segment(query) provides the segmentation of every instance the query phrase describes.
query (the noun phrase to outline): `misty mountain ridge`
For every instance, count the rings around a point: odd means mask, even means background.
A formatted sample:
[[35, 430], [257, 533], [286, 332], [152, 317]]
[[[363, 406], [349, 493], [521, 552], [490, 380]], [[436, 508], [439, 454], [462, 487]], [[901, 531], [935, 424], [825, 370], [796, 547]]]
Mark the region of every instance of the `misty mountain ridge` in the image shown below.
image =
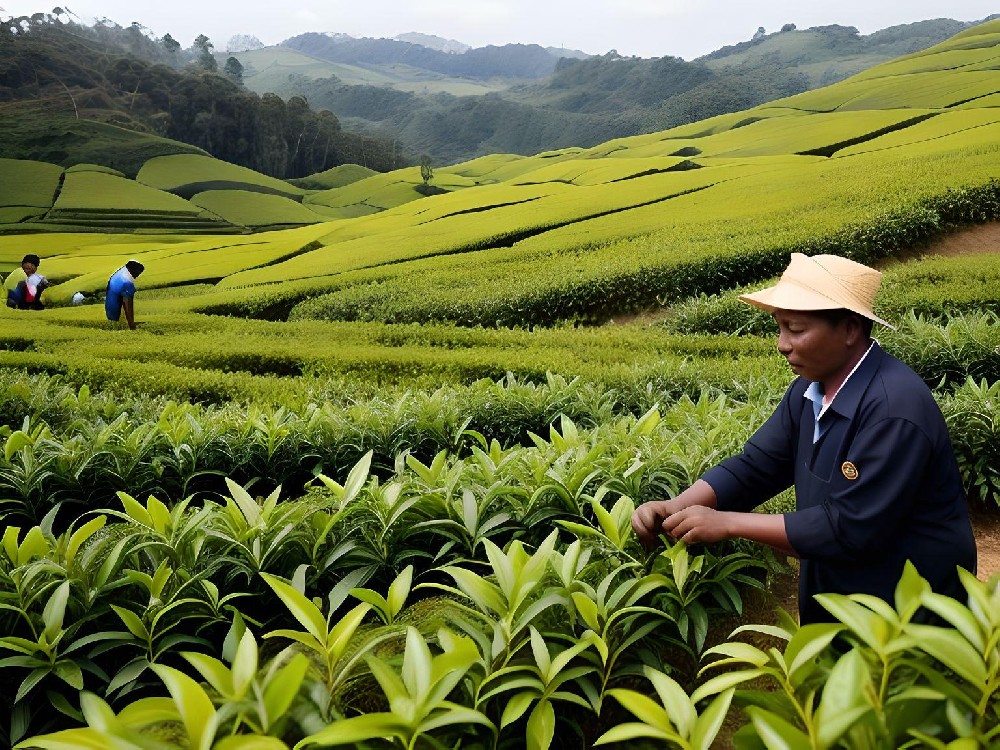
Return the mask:
[[6, 133], [5, 152], [72, 164], [80, 148], [69, 131], [41, 151], [28, 146], [36, 130], [59, 128], [57, 115], [110, 123], [133, 131], [180, 140], [233, 162], [284, 178], [351, 160], [379, 170], [416, 162], [423, 153], [439, 166], [493, 153], [531, 154], [567, 147], [589, 147], [612, 139], [652, 132], [761, 104], [840, 80], [884, 61], [934, 45], [975, 24], [939, 19], [896, 26], [864, 36], [851, 26], [827, 26], [798, 30], [790, 23], [773, 33], [759, 28], [750, 39], [690, 61], [671, 56], [643, 58], [610, 52], [594, 56], [517, 43], [446, 52], [425, 44], [463, 43], [425, 34], [399, 35], [414, 40], [358, 38], [338, 32], [301, 34], [267, 49], [251, 34], [234, 35], [226, 52], [212, 52], [212, 43], [202, 35], [202, 48], [184, 50], [171, 38], [154, 39], [137, 23], [127, 28], [105, 23], [87, 29], [47, 16], [43, 19], [0, 19], [0, 43], [8, 48], [0, 58], [0, 114], [17, 132]]
[[392, 37], [397, 41], [405, 42], [419, 45], [447, 53], [460, 54], [472, 49], [471, 45], [452, 39], [448, 39], [435, 35], [416, 32], [408, 32]]
[[536, 44], [511, 44], [469, 48], [462, 52], [448, 52], [424, 44], [396, 39], [367, 37], [359, 38], [336, 32], [307, 32], [285, 40], [279, 45], [334, 63], [351, 65], [380, 66], [404, 65], [438, 74], [478, 79], [501, 78], [532, 79], [542, 78], [553, 73], [560, 59], [578, 57], [586, 54], [578, 51], [546, 48]]
[[[572, 146], [589, 147], [608, 140], [651, 132], [739, 110], [839, 81], [887, 60], [933, 46], [976, 24], [949, 19], [937, 19], [894, 26], [863, 36], [855, 26], [828, 25], [800, 30], [790, 23], [771, 33], [760, 27], [747, 40], [690, 61], [670, 56], [644, 58], [610, 52], [578, 59], [548, 54], [539, 45], [509, 45], [449, 54], [409, 43], [389, 40], [357, 40], [304, 34], [286, 41], [285, 46], [334, 65], [350, 64], [367, 71], [372, 83], [333, 75], [289, 75], [287, 83], [268, 78], [269, 87], [279, 86], [281, 95], [301, 94], [314, 106], [332, 110], [350, 129], [405, 144], [409, 151], [428, 154], [437, 163], [452, 163], [492, 153], [530, 154]], [[486, 82], [495, 89], [466, 96], [458, 82]], [[375, 74], [406, 74], [405, 82], [376, 82]], [[246, 84], [254, 88], [254, 76], [248, 75]]]

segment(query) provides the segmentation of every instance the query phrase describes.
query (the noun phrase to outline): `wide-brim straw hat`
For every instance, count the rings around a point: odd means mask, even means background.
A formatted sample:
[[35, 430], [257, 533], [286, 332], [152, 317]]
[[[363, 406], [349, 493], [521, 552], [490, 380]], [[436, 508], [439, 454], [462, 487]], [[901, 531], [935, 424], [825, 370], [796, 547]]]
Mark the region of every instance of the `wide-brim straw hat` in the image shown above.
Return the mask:
[[846, 309], [895, 330], [895, 327], [875, 314], [873, 310], [874, 299], [880, 286], [882, 273], [857, 262], [835, 255], [823, 255], [809, 256], [799, 253], [792, 253], [790, 262], [777, 284], [759, 291], [739, 296], [740, 300], [770, 312], [780, 309], [794, 311], [812, 311], [836, 309]]

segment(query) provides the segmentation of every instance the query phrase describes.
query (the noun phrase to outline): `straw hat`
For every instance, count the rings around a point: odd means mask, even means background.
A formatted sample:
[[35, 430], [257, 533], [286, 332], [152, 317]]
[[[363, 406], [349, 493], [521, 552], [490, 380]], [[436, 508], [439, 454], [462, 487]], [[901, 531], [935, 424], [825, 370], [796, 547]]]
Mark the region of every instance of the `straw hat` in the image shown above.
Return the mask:
[[807, 256], [800, 253], [792, 253], [790, 262], [777, 284], [756, 292], [739, 296], [742, 301], [771, 312], [777, 309], [804, 311], [846, 309], [895, 330], [893, 326], [873, 313], [873, 302], [880, 285], [882, 274], [878, 271], [851, 260], [834, 255]]

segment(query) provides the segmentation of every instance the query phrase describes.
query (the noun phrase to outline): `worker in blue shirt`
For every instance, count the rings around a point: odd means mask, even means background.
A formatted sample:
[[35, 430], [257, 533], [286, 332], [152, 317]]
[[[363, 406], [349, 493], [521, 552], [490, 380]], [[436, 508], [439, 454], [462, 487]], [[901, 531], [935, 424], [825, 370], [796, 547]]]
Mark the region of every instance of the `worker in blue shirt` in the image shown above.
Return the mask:
[[136, 326], [134, 318], [134, 296], [136, 292], [135, 281], [144, 270], [144, 266], [136, 260], [129, 260], [124, 266], [116, 271], [110, 278], [107, 285], [105, 301], [106, 318], [110, 321], [115, 322], [119, 321], [123, 310], [128, 328], [134, 330]]
[[[686, 542], [713, 542], [736, 537], [759, 541], [800, 559], [799, 616], [802, 624], [834, 619], [812, 598], [817, 593], [870, 594], [892, 603], [896, 586], [908, 559], [937, 592], [965, 601], [957, 569], [976, 570], [976, 549], [959, 471], [944, 419], [927, 385], [909, 367], [883, 351], [871, 335], [873, 321], [887, 325], [872, 309], [882, 274], [861, 264], [834, 255], [807, 256], [795, 253], [777, 285], [740, 297], [743, 301], [772, 312], [779, 328], [778, 349], [797, 376], [773, 414], [745, 445], [743, 452], [720, 463], [674, 499], [647, 502], [636, 509], [631, 523], [641, 541], [653, 545], [661, 532]], [[797, 510], [783, 514], [750, 513], [756, 506], [794, 484]]]

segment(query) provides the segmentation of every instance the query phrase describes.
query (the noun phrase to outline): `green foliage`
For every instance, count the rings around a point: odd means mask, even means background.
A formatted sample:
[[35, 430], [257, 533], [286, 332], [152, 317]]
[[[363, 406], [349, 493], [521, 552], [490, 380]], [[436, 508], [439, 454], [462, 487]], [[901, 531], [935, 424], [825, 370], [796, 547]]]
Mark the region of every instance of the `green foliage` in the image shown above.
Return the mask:
[[952, 398], [941, 404], [950, 433], [956, 436], [952, 442], [961, 472], [967, 497], [971, 500], [991, 508], [995, 504], [1000, 505], [1000, 429], [1000, 381], [994, 381], [990, 386], [985, 379], [979, 382], [971, 379], [955, 390]]
[[479, 711], [448, 700], [448, 696], [462, 681], [468, 671], [479, 663], [479, 653], [471, 639], [453, 635], [445, 630], [439, 631], [438, 638], [443, 652], [434, 656], [417, 630], [411, 627], [406, 630], [406, 644], [401, 671], [398, 675], [388, 664], [374, 657], [368, 657], [368, 664], [392, 711], [383, 713], [369, 713], [335, 722], [324, 730], [306, 737], [295, 745], [296, 749], [319, 745], [355, 745], [366, 740], [388, 737], [395, 739], [394, 746], [409, 748], [417, 746], [418, 740], [430, 737], [443, 728], [459, 727], [459, 731], [471, 724], [481, 725], [496, 731], [489, 719]]
[[[81, 163], [98, 164], [118, 171], [128, 176], [135, 176], [147, 159], [170, 154], [205, 154], [201, 148], [147, 132], [136, 131], [116, 124], [72, 117], [72, 109], [63, 108], [54, 112], [47, 109], [22, 111], [18, 116], [0, 118], [0, 134], [5, 144], [4, 154], [17, 160], [33, 160], [68, 167]], [[39, 184], [34, 180], [32, 190], [37, 190]]]
[[118, 211], [139, 213], [192, 214], [197, 215], [197, 210], [185, 201], [162, 191], [151, 189], [137, 182], [99, 172], [68, 172], [62, 188], [50, 214], [54, 217], [67, 218], [72, 215], [93, 212], [103, 212], [114, 213]]
[[[796, 627], [788, 617], [784, 627], [743, 626], [733, 633], [756, 632], [788, 642], [783, 651], [773, 648], [766, 651], [744, 642], [731, 642], [707, 649], [706, 655], [722, 656], [704, 669], [738, 665], [745, 668], [726, 672], [707, 680], [690, 697], [696, 701], [762, 677], [776, 690], [746, 690], [736, 693], [736, 700], [748, 706], [751, 722], [736, 736], [742, 747], [901, 747], [914, 738], [932, 747], [943, 747], [952, 740], [988, 746], [997, 737], [1000, 712], [1000, 679], [997, 672], [997, 578], [985, 584], [966, 571], [959, 571], [970, 602], [967, 606], [933, 591], [908, 562], [895, 594], [894, 606], [869, 595], [817, 595], [818, 600], [835, 621]], [[922, 606], [940, 618], [941, 625], [925, 625], [917, 615]], [[837, 646], [846, 640], [849, 649]]]
[[[162, 363], [163, 351], [151, 352], [147, 367], [134, 362], [99, 389], [95, 362], [79, 371], [95, 388], [74, 386], [73, 381], [7, 374], [0, 414], [8, 424], [23, 426], [6, 438], [7, 454], [0, 464], [0, 486], [9, 508], [37, 522], [58, 499], [99, 503], [115, 491], [183, 497], [193, 491], [226, 490], [218, 476], [226, 473], [242, 484], [260, 478], [290, 487], [307, 480], [319, 463], [323, 472], [348, 471], [369, 450], [375, 451], [374, 466], [391, 467], [400, 451], [411, 450], [410, 467], [425, 476], [425, 491], [439, 497], [439, 508], [421, 529], [434, 534], [445, 549], [473, 549], [504, 529], [512, 516], [499, 497], [469, 499], [442, 478], [452, 465], [433, 458], [442, 450], [472, 449], [486, 478], [510, 457], [479, 435], [492, 435], [503, 444], [532, 444], [531, 432], [567, 441], [557, 423], [562, 414], [581, 425], [600, 425], [624, 445], [642, 436], [628, 433], [626, 414], [642, 415], [657, 403], [677, 403], [648, 418], [664, 421], [647, 445], [649, 455], [638, 462], [623, 454], [613, 474], [625, 477], [612, 490], [636, 500], [655, 492], [677, 492], [736, 449], [777, 400], [789, 378], [775, 353], [754, 373], [751, 352], [772, 350], [773, 341], [753, 338], [686, 339], [676, 358], [697, 357], [695, 365], [680, 361], [670, 370], [651, 330], [638, 338], [623, 328], [538, 333], [412, 329], [384, 331], [385, 355], [396, 357], [407, 342], [436, 350], [412, 361], [440, 367], [447, 348], [463, 359], [478, 342], [496, 342], [495, 368], [514, 350], [537, 365], [560, 356], [596, 357], [575, 381], [542, 373], [540, 382], [510, 377], [424, 391], [365, 386], [355, 380], [302, 378], [297, 393], [282, 378], [218, 373], [179, 370], [175, 381]], [[969, 378], [996, 380], [996, 326], [990, 317], [966, 316], [940, 326], [912, 318], [896, 333], [880, 335], [884, 347], [913, 366], [932, 385], [958, 386]], [[969, 494], [989, 506], [996, 502], [990, 391], [961, 390], [954, 396], [943, 390], [937, 397], [949, 420]], [[594, 489], [581, 482], [606, 460], [600, 453], [589, 456], [563, 486], [551, 480], [541, 492], [559, 498], [567, 510], [590, 512]], [[214, 401], [257, 393], [275, 404], [199, 406], [123, 394], [118, 383], [174, 394], [194, 394]], [[233, 368], [244, 344], [233, 339], [232, 355], [220, 358], [220, 342], [192, 335], [186, 357]], [[293, 351], [275, 352], [274, 367], [294, 369]], [[565, 455], [587, 456], [594, 445], [568, 441]], [[731, 357], [740, 357], [745, 379], [733, 380]], [[615, 549], [613, 522], [604, 522], [607, 549]], [[369, 368], [377, 365], [377, 350], [360, 346]], [[630, 356], [651, 362], [643, 369], [621, 366]], [[348, 364], [346, 338], [339, 339], [340, 368]], [[372, 534], [385, 535], [387, 526], [373, 518]], [[274, 349], [279, 340], [255, 342], [259, 351]], [[316, 337], [302, 338], [304, 357]], [[141, 378], [144, 373], [156, 379], [150, 389]], [[150, 337], [150, 346], [162, 346], [163, 337]], [[133, 345], [126, 356], [137, 357], [142, 351]], [[488, 488], [499, 479], [484, 479]]]
[[326, 190], [345, 186], [376, 174], [373, 170], [354, 164], [343, 164], [321, 172], [304, 177], [289, 180], [290, 184], [309, 190]]
[[659, 704], [645, 694], [626, 689], [608, 691], [621, 705], [638, 718], [640, 722], [620, 724], [604, 734], [596, 741], [595, 745], [631, 741], [641, 738], [652, 738], [686, 750], [707, 750], [711, 747], [722, 726], [733, 695], [733, 689], [721, 692], [699, 716], [692, 701], [679, 684], [666, 675], [649, 667], [644, 667], [644, 674], [652, 683], [659, 700]]

